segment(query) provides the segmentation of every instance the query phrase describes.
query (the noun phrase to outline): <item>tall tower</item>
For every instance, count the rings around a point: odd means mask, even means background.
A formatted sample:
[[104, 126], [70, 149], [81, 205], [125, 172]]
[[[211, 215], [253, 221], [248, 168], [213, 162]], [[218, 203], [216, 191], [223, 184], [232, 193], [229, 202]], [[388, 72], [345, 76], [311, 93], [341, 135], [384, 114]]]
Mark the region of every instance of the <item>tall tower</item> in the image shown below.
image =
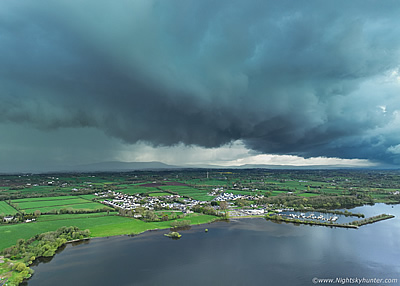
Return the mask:
[[209, 172], [207, 170], [207, 179], [209, 179]]

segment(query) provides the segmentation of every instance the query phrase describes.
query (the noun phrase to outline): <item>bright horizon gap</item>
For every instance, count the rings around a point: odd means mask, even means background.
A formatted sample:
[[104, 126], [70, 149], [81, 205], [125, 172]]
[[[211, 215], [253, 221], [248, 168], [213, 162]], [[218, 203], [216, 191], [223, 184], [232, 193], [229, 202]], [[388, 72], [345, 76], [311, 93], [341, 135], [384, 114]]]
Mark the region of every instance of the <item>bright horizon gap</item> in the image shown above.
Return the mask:
[[333, 157], [318, 157], [304, 158], [300, 156], [292, 155], [256, 154], [245, 146], [240, 140], [215, 148], [207, 148], [196, 146], [186, 146], [182, 144], [170, 147], [153, 147], [143, 143], [136, 143], [133, 149], [130, 145], [114, 159], [123, 162], [145, 162], [158, 161], [166, 164], [175, 165], [188, 165], [192, 166], [205, 164], [212, 165], [238, 167], [244, 165], [266, 165], [283, 166], [287, 165], [292, 166], [332, 166], [330, 165], [349, 167], [371, 167], [379, 165], [366, 159], [345, 159]]

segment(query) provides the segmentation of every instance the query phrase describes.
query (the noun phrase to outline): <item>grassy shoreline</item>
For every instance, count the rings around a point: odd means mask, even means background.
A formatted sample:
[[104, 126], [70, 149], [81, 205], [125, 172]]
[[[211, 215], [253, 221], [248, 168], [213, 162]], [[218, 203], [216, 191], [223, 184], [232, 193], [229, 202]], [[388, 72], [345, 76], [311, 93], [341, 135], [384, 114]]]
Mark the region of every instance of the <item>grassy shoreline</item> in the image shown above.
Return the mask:
[[[59, 248], [67, 244], [99, 238], [114, 236], [133, 235], [138, 235], [153, 230], [171, 229], [171, 221], [159, 222], [143, 222], [136, 219], [128, 218], [132, 222], [120, 224], [100, 226], [89, 228], [89, 230], [94, 229], [94, 233], [91, 233], [90, 237], [86, 238], [70, 240], [61, 245]], [[30, 278], [32, 274], [16, 271], [12, 266], [18, 263], [23, 263], [21, 259], [17, 260], [14, 260], [1, 256], [0, 263], [0, 282], [2, 283], [6, 281], [9, 286], [19, 285], [19, 282], [14, 281], [25, 281]], [[218, 217], [207, 215], [197, 215], [184, 219], [190, 221], [190, 225], [198, 225], [210, 223], [221, 219]], [[133, 226], [134, 222], [138, 224], [136, 228]], [[35, 224], [46, 223], [44, 222], [36, 222]], [[178, 219], [178, 221], [185, 220], [183, 219]], [[3, 247], [1, 250], [5, 249], [7, 247]], [[19, 226], [17, 224], [11, 226]], [[28, 225], [26, 224], [18, 224], [21, 225]], [[31, 237], [37, 234], [37, 233], [31, 236]], [[12, 244], [8, 246], [14, 245]]]
[[[170, 228], [171, 221], [150, 222], [146, 222], [136, 219], [116, 215], [92, 216], [90, 215], [84, 216], [70, 220], [65, 218], [58, 220], [46, 220], [28, 223], [24, 223], [0, 226], [0, 251], [15, 244], [18, 239], [27, 239], [38, 234], [49, 231], [53, 231], [63, 226], [76, 226], [82, 229], [89, 229], [91, 232], [91, 237], [104, 237], [117, 235], [134, 234], [138, 234], [151, 229], [165, 229]], [[219, 219], [219, 217], [208, 215], [192, 215], [191, 217], [187, 217], [179, 220], [190, 220], [190, 225], [195, 225], [212, 222]]]
[[43, 233], [32, 237], [27, 240], [19, 239], [16, 244], [2, 251], [2, 255], [0, 261], [0, 285], [16, 286], [30, 278], [34, 272], [30, 267], [35, 260], [46, 257], [53, 257], [61, 247], [65, 246], [67, 243], [71, 243], [89, 238], [90, 234], [89, 230], [81, 230], [76, 227], [62, 227], [57, 230]]
[[[130, 218], [123, 218], [130, 220], [130, 223], [125, 222], [112, 225], [99, 225], [90, 228], [95, 231], [87, 238], [71, 240], [64, 243], [63, 246], [72, 243], [87, 240], [106, 237], [130, 235], [138, 235], [153, 230], [171, 229], [171, 221], [159, 222], [145, 222]], [[285, 218], [269, 215], [261, 215], [245, 216], [231, 217], [228, 219], [239, 219], [260, 218], [264, 218], [271, 221], [280, 222], [300, 224], [336, 227], [343, 228], [358, 229], [361, 225], [369, 224], [395, 217], [391, 215], [382, 214], [377, 216], [371, 217], [358, 222], [358, 225], [352, 224], [342, 224], [328, 223], [309, 221], [301, 221], [293, 219]], [[27, 275], [17, 271], [11, 266], [22, 261], [17, 260], [12, 260], [7, 258], [1, 257], [0, 270], [0, 282], [4, 282], [6, 278], [9, 286], [18, 285], [20, 284], [13, 281], [20, 281], [22, 277], [25, 281], [30, 278], [31, 274]], [[221, 218], [208, 215], [196, 215], [184, 219], [180, 219], [177, 221], [186, 220], [190, 221], [190, 225], [198, 225], [205, 224], [221, 220]], [[132, 223], [137, 224], [134, 229]], [[120, 217], [114, 215], [113, 217]], [[39, 225], [41, 222], [37, 222]]]

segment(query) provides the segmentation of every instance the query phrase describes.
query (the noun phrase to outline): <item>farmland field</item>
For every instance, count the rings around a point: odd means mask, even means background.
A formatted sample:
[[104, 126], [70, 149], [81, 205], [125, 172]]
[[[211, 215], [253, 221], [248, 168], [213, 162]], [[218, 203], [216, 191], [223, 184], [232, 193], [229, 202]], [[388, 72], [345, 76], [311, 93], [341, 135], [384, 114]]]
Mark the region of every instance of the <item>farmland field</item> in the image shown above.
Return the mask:
[[86, 195], [81, 195], [78, 197], [83, 198], [89, 200], [91, 200], [95, 198], [97, 198], [97, 196], [95, 195], [90, 194]]
[[17, 208], [26, 212], [27, 213], [32, 213], [37, 210], [41, 211], [43, 213], [48, 212], [54, 210], [58, 210], [68, 208], [75, 209], [73, 210], [84, 209], [92, 210], [101, 209], [107, 207], [99, 203], [95, 202], [82, 198], [74, 196], [63, 196], [59, 197], [37, 198], [14, 200], [12, 202]]
[[[107, 216], [92, 216], [79, 218], [71, 220], [58, 220], [21, 224], [0, 226], [0, 249], [8, 247], [16, 243], [19, 238], [27, 239], [37, 234], [49, 231], [53, 231], [63, 226], [76, 226], [82, 229], [90, 229], [92, 237], [102, 237], [114, 235], [118, 235], [136, 233], [140, 233], [144, 231], [157, 228], [158, 229], [170, 228], [170, 221], [160, 222], [151, 222], [147, 223], [136, 219], [112, 215]], [[206, 223], [215, 219], [217, 217], [206, 215], [196, 215], [184, 219], [190, 220], [194, 224]]]
[[[121, 220], [117, 223], [113, 223], [109, 225], [105, 224], [98, 224], [89, 228], [93, 237], [105, 237], [113, 235], [117, 235], [135, 233], [139, 233], [147, 230], [156, 229], [163, 229], [170, 228], [171, 221], [151, 222], [145, 222], [138, 220], [133, 219], [129, 219], [124, 221]], [[185, 220], [190, 220], [192, 224], [202, 224], [210, 222], [216, 219], [218, 217], [207, 215], [200, 215], [196, 214], [196, 215], [185, 217], [184, 221]]]
[[286, 194], [288, 192], [286, 191], [272, 191], [271, 194], [272, 192], [272, 196], [274, 196], [282, 194]]
[[67, 220], [83, 218], [96, 217], [109, 216], [118, 214], [118, 212], [111, 212], [107, 213], [103, 212], [104, 213], [95, 213], [71, 214], [67, 214], [47, 215], [43, 215], [39, 216], [36, 220], [38, 222], [50, 221], [59, 220]]
[[154, 187], [143, 187], [139, 185], [131, 185], [124, 188], [120, 189], [117, 190], [119, 191], [126, 194], [135, 194], [142, 193], [157, 192], [160, 190]]
[[58, 196], [54, 197], [47, 197], [33, 198], [21, 199], [13, 200], [13, 203], [19, 203], [32, 202], [49, 201], [54, 201], [58, 200], [62, 201], [65, 200], [74, 199], [78, 197], [76, 196]]
[[304, 197], [310, 197], [317, 196], [320, 194], [308, 193], [303, 193], [301, 194], [298, 195]]
[[227, 190], [228, 193], [231, 193], [241, 195], [254, 195], [255, 193], [255, 192], [244, 190], [245, 191], [239, 190]]
[[[170, 194], [164, 191], [169, 191], [183, 196], [187, 196], [197, 200], [207, 201], [212, 200], [213, 196], [207, 196], [207, 190], [199, 190], [199, 189], [184, 185], [178, 185], [160, 184], [156, 184], [148, 183], [150, 184], [135, 185], [125, 186], [127, 187], [117, 190], [126, 194], [133, 194], [146, 193], [152, 196], [161, 196], [160, 193], [163, 193], [163, 195], [168, 195]], [[153, 195], [157, 193], [159, 195]]]
[[163, 192], [157, 192], [155, 193], [150, 193], [149, 196], [166, 196], [171, 195], [171, 193]]
[[227, 186], [229, 182], [227, 180], [213, 179], [208, 179], [205, 178], [201, 179], [195, 179], [182, 181], [180, 180], [179, 182], [195, 185], [204, 186]]
[[88, 200], [83, 199], [79, 198], [70, 198], [72, 199], [56, 200], [48, 200], [34, 201], [20, 202], [17, 200], [13, 200], [12, 203], [14, 204], [22, 210], [44, 207], [61, 206], [66, 206], [70, 205], [88, 203]]
[[52, 193], [63, 194], [63, 193], [67, 194], [71, 193], [71, 188], [56, 188], [52, 186], [36, 186], [32, 187], [26, 187], [22, 189], [17, 190], [9, 189], [3, 189], [3, 192], [6, 192], [10, 194], [17, 193], [32, 194], [36, 193], [37, 194], [48, 194]]
[[192, 198], [196, 200], [206, 201], [210, 201], [215, 197], [207, 195], [207, 191], [205, 190], [201, 190], [188, 186], [174, 186], [168, 185], [170, 186], [160, 186], [159, 188], [166, 191], [170, 191], [178, 194], [182, 196], [187, 196]]
[[[210, 202], [215, 196], [207, 195], [219, 186], [219, 192], [223, 192], [253, 196], [249, 203], [264, 206], [268, 204], [282, 204], [290, 207], [337, 208], [350, 207], [375, 202], [400, 203], [400, 176], [398, 171], [367, 172], [363, 171], [322, 171], [274, 170], [252, 169], [250, 170], [189, 170], [145, 171], [121, 173], [87, 174], [52, 174], [17, 176], [0, 175], [0, 215], [19, 214], [16, 218], [17, 224], [10, 225], [5, 222], [0, 227], [0, 244], [9, 239], [30, 237], [36, 233], [56, 229], [61, 226], [75, 225], [83, 229], [90, 228], [93, 236], [103, 236], [134, 233], [148, 229], [167, 227], [170, 221], [162, 221], [164, 214], [168, 214], [170, 219], [176, 215], [184, 216], [193, 222], [203, 217], [191, 216], [178, 210], [173, 211], [160, 206], [164, 203], [187, 203], [186, 197], [205, 202], [203, 210], [193, 210], [199, 212], [212, 209], [218, 211], [218, 202]], [[143, 207], [150, 210], [150, 206], [146, 204], [147, 200], [159, 201], [154, 213], [156, 221], [151, 222], [138, 211], [141, 221], [126, 217], [137, 215], [130, 210], [117, 216], [115, 210], [95, 201], [113, 198], [113, 191], [128, 194], [141, 194], [139, 202]], [[109, 215], [105, 212], [98, 213], [74, 214], [72, 210], [97, 210], [105, 208], [109, 209]], [[179, 194], [185, 198], [173, 199], [165, 199], [161, 197], [170, 193]], [[45, 214], [54, 210], [69, 209], [68, 214]], [[27, 218], [36, 217], [36, 223], [23, 223]], [[107, 192], [106, 196], [98, 197], [93, 194]], [[41, 215], [35, 214], [36, 209], [40, 211]], [[11, 201], [12, 207], [7, 203]]]
[[99, 203], [92, 202], [92, 203], [81, 204], [65, 205], [58, 206], [44, 207], [35, 208], [27, 209], [23, 210], [27, 213], [32, 213], [37, 210], [38, 210], [43, 213], [50, 212], [56, 210], [66, 209], [79, 210], [99, 210], [105, 208], [112, 210], [111, 209], [111, 208]]
[[9, 215], [13, 215], [17, 213], [17, 210], [12, 207], [7, 203], [4, 201], [0, 201], [0, 214]]
[[[137, 222], [133, 219], [117, 216], [104, 216], [102, 217], [94, 217], [74, 219], [70, 221], [66, 220], [59, 220], [39, 222], [29, 223], [24, 224], [6, 225], [0, 226], [0, 237], [3, 239], [0, 239], [0, 249], [13, 245], [20, 238], [27, 239], [37, 234], [49, 231], [53, 231], [63, 226], [76, 226], [82, 229], [91, 229], [92, 227], [105, 226], [109, 225], [118, 224], [122, 222], [129, 222], [134, 225], [136, 224], [131, 221]], [[127, 233], [129, 233], [127, 229]]]

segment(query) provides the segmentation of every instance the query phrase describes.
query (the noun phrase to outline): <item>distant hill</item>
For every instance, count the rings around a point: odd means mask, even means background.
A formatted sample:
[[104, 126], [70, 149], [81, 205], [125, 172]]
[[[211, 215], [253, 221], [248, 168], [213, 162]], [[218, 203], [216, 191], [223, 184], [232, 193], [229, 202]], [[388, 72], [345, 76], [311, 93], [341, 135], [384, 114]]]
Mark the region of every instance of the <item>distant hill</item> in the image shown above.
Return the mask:
[[151, 170], [168, 169], [179, 168], [179, 167], [167, 164], [160, 162], [152, 161], [154, 162], [129, 162], [112, 161], [108, 162], [102, 162], [90, 164], [80, 165], [72, 167], [68, 167], [66, 171], [85, 172], [107, 172], [120, 171], [141, 170]]
[[273, 165], [253, 164], [247, 164], [236, 167], [236, 168], [245, 169], [251, 169], [255, 168], [264, 169], [336, 169], [349, 168], [353, 168], [355, 167], [340, 165], [307, 165], [303, 166], [289, 165]]
[[108, 162], [103, 162], [88, 164], [79, 165], [61, 166], [35, 167], [30, 167], [28, 166], [23, 169], [18, 170], [14, 170], [10, 168], [9, 170], [0, 170], [0, 174], [17, 174], [34, 173], [38, 174], [55, 173], [60, 173], [99, 172], [125, 172], [139, 170], [162, 170], [180, 168], [176, 166], [170, 165], [160, 162], [130, 162], [110, 161]]
[[284, 169], [291, 170], [295, 169], [304, 170], [333, 169], [366, 169], [370, 170], [377, 169], [387, 169], [389, 170], [398, 169], [398, 166], [387, 165], [383, 165], [367, 167], [361, 167], [338, 165], [312, 165], [304, 166], [282, 165], [245, 164], [238, 166], [224, 166], [208, 164], [187, 164], [178, 166], [174, 165], [169, 165], [158, 161], [146, 162], [130, 162], [111, 161], [107, 162], [103, 162], [88, 164], [67, 166], [39, 167], [33, 168], [27, 167], [21, 170], [16, 171], [11, 169], [7, 170], [0, 170], [0, 174], [12, 174], [35, 173], [61, 173], [65, 172], [69, 173], [84, 172], [126, 172], [140, 170], [157, 170], [180, 169]]
[[267, 169], [290, 170], [297, 170], [295, 169], [304, 170], [333, 169], [355, 169], [378, 170], [386, 170], [398, 169], [398, 166], [388, 165], [366, 166], [361, 166], [361, 167], [350, 165], [305, 165], [301, 166], [291, 165], [278, 165], [256, 164], [246, 164], [234, 166], [224, 166], [207, 164], [193, 165], [187, 165], [180, 166], [183, 168], [193, 168], [216, 169]]

